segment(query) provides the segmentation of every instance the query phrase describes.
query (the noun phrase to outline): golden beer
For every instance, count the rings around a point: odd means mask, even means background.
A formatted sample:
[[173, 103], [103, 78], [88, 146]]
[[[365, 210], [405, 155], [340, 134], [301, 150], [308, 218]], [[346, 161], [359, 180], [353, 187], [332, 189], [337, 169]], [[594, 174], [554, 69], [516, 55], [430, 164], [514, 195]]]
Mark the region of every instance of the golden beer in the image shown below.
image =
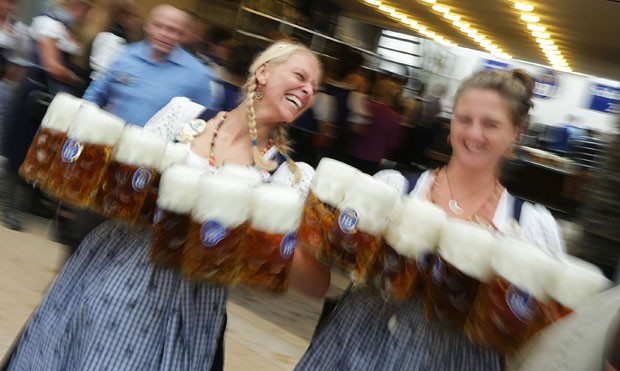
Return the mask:
[[154, 230], [151, 253], [152, 261], [162, 266], [180, 268], [182, 263], [183, 253], [188, 235], [191, 218], [191, 211], [197, 197], [199, 178], [205, 171], [178, 164], [172, 166], [163, 172], [157, 202], [157, 210], [154, 214]]
[[241, 253], [242, 259], [241, 282], [251, 287], [260, 288], [279, 293], [285, 292], [288, 287], [288, 276], [291, 266], [296, 243], [296, 231], [299, 225], [303, 208], [303, 199], [300, 193], [294, 189], [271, 185], [261, 185], [254, 190], [253, 196], [250, 225], [247, 232], [246, 242], [242, 244], [245, 248]]
[[161, 174], [172, 165], [185, 163], [189, 152], [188, 151], [187, 144], [181, 143], [167, 143], [165, 149], [163, 157], [159, 163], [156, 174], [144, 200], [137, 218], [138, 223], [145, 226], [152, 226], [157, 204]]
[[354, 175], [358, 170], [348, 165], [329, 158], [323, 158], [318, 165], [312, 181], [308, 197], [305, 204], [301, 222], [299, 228], [297, 238], [298, 247], [304, 249], [308, 250], [314, 254], [319, 250], [330, 249], [330, 243], [328, 239], [328, 232], [336, 222], [337, 218], [337, 207], [344, 197], [345, 190], [349, 185]]
[[324, 244], [318, 254], [319, 258], [338, 267], [350, 270], [356, 280], [365, 280], [368, 267], [370, 267], [375, 256], [379, 251], [382, 236], [388, 221], [388, 217], [398, 200], [400, 195], [395, 189], [383, 182], [363, 173], [359, 172], [353, 176], [351, 183], [346, 189], [343, 200], [338, 208], [338, 221], [332, 225], [328, 232], [329, 245]]
[[381, 252], [376, 258], [374, 266], [374, 272], [369, 272], [369, 276], [382, 292], [384, 297], [392, 297], [398, 300], [403, 300], [410, 296], [415, 290], [421, 286], [419, 278], [420, 270], [417, 263], [424, 264], [427, 254], [432, 254], [436, 251], [441, 230], [447, 219], [444, 211], [431, 203], [422, 199], [406, 196], [399, 202], [390, 214], [390, 222], [387, 227], [384, 238], [385, 242]]
[[51, 166], [47, 189], [51, 195], [70, 205], [77, 207], [85, 207], [89, 206], [110, 160], [112, 149], [117, 142], [124, 128], [124, 122], [115, 116], [108, 113], [91, 104], [81, 104], [74, 123], [68, 131], [68, 137]]
[[123, 133], [115, 150], [113, 156], [91, 206], [92, 210], [106, 217], [120, 219], [130, 224], [134, 223], [152, 184], [157, 174], [157, 168], [164, 152], [166, 143], [156, 135], [145, 131], [143, 128], [135, 126], [127, 126]]
[[241, 265], [241, 254], [249, 221], [253, 187], [246, 179], [215, 174], [202, 176], [199, 182], [199, 194], [192, 212], [192, 220], [183, 258], [182, 269], [184, 275], [193, 280], [206, 281], [228, 286], [233, 286], [238, 282]]
[[441, 233], [438, 252], [431, 267], [430, 276], [425, 283], [425, 290], [426, 296], [425, 307], [427, 316], [449, 323], [458, 327], [462, 327], [467, 317], [470, 307], [476, 296], [479, 284], [488, 281], [491, 277], [490, 260], [492, 251], [496, 242], [491, 232], [475, 224], [456, 220], [451, 220], [444, 224]]
[[553, 278], [558, 262], [538, 249], [524, 243], [506, 238], [494, 249], [491, 263], [494, 273], [491, 280], [481, 285], [465, 324], [465, 331], [473, 342], [493, 347], [505, 354], [512, 354], [528, 339], [548, 323], [545, 315], [548, 298], [548, 289], [553, 283]]
[[54, 158], [67, 138], [67, 132], [74, 121], [78, 111], [83, 101], [66, 93], [59, 93], [55, 97], [48, 108], [46, 113], [27, 153], [26, 157], [19, 170], [20, 176], [27, 182], [45, 189], [45, 183], [48, 177], [52, 162]]

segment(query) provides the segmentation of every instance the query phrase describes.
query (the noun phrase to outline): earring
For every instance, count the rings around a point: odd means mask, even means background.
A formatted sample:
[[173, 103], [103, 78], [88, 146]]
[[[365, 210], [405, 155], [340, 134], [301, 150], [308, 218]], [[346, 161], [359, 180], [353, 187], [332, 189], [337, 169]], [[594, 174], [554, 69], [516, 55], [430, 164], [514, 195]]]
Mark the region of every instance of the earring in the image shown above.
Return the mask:
[[263, 94], [261, 90], [260, 89], [260, 85], [258, 85], [255, 91], [255, 95], [256, 99], [261, 100], [263, 98]]

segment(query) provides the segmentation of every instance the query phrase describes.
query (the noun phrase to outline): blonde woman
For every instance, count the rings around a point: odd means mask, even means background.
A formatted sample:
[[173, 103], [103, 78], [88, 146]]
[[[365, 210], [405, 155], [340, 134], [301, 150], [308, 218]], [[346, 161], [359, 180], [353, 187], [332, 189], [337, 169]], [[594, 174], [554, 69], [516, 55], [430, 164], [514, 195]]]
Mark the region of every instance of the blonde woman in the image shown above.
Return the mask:
[[[179, 271], [154, 266], [149, 259], [151, 233], [143, 229], [133, 229], [117, 222], [106, 222], [89, 234], [69, 260], [32, 318], [20, 341], [9, 366], [9, 370], [40, 369], [95, 370], [99, 369], [122, 370], [199, 370], [222, 369], [221, 359], [216, 361], [225, 325], [227, 290], [222, 286], [190, 282], [182, 278]], [[283, 155], [287, 152], [285, 126], [312, 105], [320, 74], [319, 62], [312, 52], [299, 44], [277, 43], [265, 50], [253, 63], [245, 87], [245, 100], [234, 110], [218, 113], [188, 145], [192, 165], [214, 170], [226, 161], [272, 171], [278, 164], [264, 158], [260, 153], [271, 147]], [[289, 161], [281, 166], [294, 173], [299, 170], [295, 163]], [[305, 170], [301, 182], [308, 182], [312, 175]], [[323, 269], [315, 262], [314, 269]], [[305, 267], [310, 272], [312, 264]]]

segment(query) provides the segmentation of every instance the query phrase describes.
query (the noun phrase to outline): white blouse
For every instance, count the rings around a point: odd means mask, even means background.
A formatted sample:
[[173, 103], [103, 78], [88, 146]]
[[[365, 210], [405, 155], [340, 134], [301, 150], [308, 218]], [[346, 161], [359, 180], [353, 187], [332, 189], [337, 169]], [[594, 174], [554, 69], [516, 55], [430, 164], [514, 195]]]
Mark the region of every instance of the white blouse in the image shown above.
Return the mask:
[[34, 18], [30, 26], [30, 35], [32, 39], [38, 42], [46, 38], [50, 38], [56, 40], [56, 45], [59, 50], [72, 55], [78, 55], [81, 51], [80, 47], [72, 36], [67, 28], [63, 23], [48, 16], [42, 15]]

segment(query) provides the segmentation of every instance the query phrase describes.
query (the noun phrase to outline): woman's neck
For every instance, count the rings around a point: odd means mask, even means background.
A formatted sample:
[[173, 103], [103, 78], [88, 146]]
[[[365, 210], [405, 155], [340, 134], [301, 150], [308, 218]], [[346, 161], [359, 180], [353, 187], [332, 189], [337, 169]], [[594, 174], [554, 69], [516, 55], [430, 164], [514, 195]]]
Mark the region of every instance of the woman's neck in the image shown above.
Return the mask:
[[474, 169], [463, 166], [458, 160], [451, 159], [447, 165], [446, 171], [447, 171], [449, 179], [453, 186], [467, 191], [468, 190], [479, 189], [485, 185], [494, 183], [497, 179], [497, 172], [495, 168]]
[[[247, 104], [242, 103], [228, 113], [227, 120], [233, 123], [230, 127], [231, 131], [230, 132], [236, 140], [250, 137], [247, 112]], [[266, 145], [269, 139], [271, 128], [267, 125], [263, 124], [261, 118], [257, 112], [256, 121], [256, 125], [258, 146], [261, 148]]]

